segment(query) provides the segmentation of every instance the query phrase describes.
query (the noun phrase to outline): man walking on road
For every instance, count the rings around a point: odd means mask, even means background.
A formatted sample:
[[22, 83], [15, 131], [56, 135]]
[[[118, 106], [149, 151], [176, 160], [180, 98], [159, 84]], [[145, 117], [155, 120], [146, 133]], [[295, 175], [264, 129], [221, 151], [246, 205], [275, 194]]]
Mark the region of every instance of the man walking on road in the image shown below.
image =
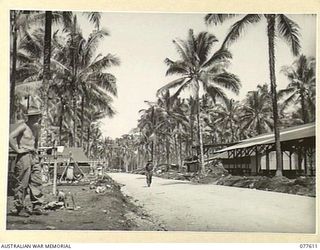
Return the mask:
[[[16, 182], [14, 189], [14, 204], [15, 208], [12, 212], [17, 215], [24, 217], [28, 217], [30, 213], [40, 215], [45, 213], [39, 208], [35, 208], [44, 204], [43, 195], [41, 189], [42, 185], [41, 168], [39, 162], [39, 158], [37, 154], [37, 147], [39, 136], [41, 117], [41, 111], [34, 109], [33, 110], [29, 110], [27, 114], [28, 118], [27, 122], [21, 122], [16, 129], [11, 132], [9, 138], [9, 145], [17, 154], [17, 159], [14, 171]], [[32, 203], [32, 211], [27, 211], [27, 208], [25, 204], [25, 198], [29, 188], [30, 199]]]
[[150, 186], [152, 182], [153, 169], [153, 165], [152, 160], [149, 160], [146, 165], [146, 179], [148, 187], [150, 187]]

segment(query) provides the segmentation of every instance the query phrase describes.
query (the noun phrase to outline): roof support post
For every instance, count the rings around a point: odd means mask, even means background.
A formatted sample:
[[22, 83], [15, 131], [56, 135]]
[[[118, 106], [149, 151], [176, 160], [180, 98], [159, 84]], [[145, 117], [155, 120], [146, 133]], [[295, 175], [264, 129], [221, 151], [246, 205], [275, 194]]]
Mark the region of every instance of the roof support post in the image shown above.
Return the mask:
[[289, 167], [291, 171], [292, 169], [292, 152], [290, 149], [289, 156]]
[[306, 177], [307, 173], [307, 166], [308, 168], [307, 163], [307, 149], [305, 145], [304, 146], [304, 172]]
[[258, 153], [258, 149], [256, 145], [255, 149], [256, 157], [255, 156], [256, 164], [256, 174], [258, 174], [259, 170], [259, 166], [258, 165], [259, 161], [258, 156], [259, 158]]
[[298, 153], [297, 151], [298, 155], [298, 175], [300, 175], [300, 171], [302, 170], [302, 159], [301, 155], [302, 155], [301, 151], [301, 147], [299, 145], [298, 149]]
[[270, 163], [269, 154], [269, 150], [266, 150], [266, 172], [269, 176], [270, 170]]

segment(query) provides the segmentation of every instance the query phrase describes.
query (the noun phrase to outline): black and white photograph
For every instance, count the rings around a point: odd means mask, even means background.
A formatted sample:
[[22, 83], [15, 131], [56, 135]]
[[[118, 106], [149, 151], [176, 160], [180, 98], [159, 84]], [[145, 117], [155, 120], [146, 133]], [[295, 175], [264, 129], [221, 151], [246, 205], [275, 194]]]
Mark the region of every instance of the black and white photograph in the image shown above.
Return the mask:
[[96, 231], [180, 232], [316, 234], [316, 75], [317, 15], [312, 13], [244, 12], [204, 12], [108, 11], [36, 9], [10, 9], [9, 37], [10, 61], [7, 71], [10, 77], [8, 142], [6, 174], [6, 193], [5, 230]]

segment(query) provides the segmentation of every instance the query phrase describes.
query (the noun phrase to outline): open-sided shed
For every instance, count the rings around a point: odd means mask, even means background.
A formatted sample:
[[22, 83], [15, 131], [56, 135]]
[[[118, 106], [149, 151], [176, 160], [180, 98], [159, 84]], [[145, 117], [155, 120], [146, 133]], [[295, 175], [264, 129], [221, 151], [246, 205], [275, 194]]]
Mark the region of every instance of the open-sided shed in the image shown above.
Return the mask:
[[[216, 151], [214, 156], [211, 158], [220, 159], [227, 170], [232, 173], [239, 174], [272, 174], [276, 171], [275, 152], [275, 145], [274, 132], [264, 134], [241, 141], [238, 143], [229, 147]], [[288, 177], [298, 175], [315, 175], [315, 123], [310, 123], [280, 130], [280, 136], [282, 155], [283, 171]]]

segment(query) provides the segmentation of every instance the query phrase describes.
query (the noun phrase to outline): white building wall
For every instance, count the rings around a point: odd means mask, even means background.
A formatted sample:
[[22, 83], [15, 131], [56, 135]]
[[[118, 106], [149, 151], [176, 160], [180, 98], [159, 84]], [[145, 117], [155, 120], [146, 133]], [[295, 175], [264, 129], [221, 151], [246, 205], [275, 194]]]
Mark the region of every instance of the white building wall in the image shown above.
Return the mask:
[[[277, 152], [273, 151], [269, 153], [269, 169], [272, 170], [276, 170], [276, 153]], [[290, 152], [287, 151], [283, 152], [283, 169], [286, 170], [290, 170], [290, 160], [289, 153]], [[293, 153], [291, 157], [291, 169], [294, 170], [298, 170], [298, 155], [297, 153]], [[266, 170], [266, 155], [263, 155], [261, 158], [261, 168], [262, 170]], [[302, 158], [302, 164], [301, 168], [304, 169], [304, 161]]]

